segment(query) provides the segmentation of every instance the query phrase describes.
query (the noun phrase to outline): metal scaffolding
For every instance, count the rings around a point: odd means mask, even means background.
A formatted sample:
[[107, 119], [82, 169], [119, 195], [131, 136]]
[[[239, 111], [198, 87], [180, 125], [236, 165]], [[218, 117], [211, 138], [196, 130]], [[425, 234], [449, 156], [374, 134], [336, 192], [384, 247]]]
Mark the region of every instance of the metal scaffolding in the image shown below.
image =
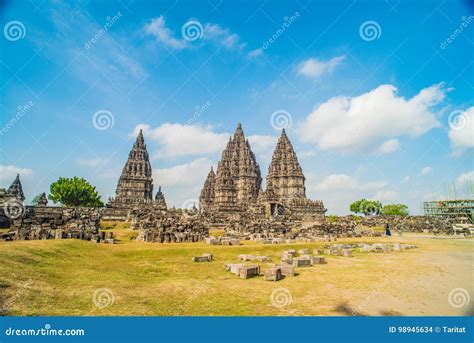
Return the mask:
[[457, 200], [442, 200], [426, 202], [423, 203], [423, 211], [426, 216], [431, 216], [450, 220], [455, 223], [474, 223], [474, 199], [459, 199]]

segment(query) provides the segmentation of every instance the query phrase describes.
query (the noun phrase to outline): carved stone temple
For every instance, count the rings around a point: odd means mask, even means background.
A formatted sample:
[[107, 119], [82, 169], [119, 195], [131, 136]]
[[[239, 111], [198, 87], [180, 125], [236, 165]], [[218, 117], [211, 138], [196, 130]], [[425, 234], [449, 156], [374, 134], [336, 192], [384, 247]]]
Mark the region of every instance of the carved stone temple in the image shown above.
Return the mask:
[[284, 129], [283, 129], [272, 156], [272, 158], [266, 178], [266, 191], [261, 195], [260, 200], [266, 207], [266, 210], [272, 214], [283, 214], [288, 212], [291, 214], [309, 214], [324, 215], [326, 210], [321, 200], [313, 201], [306, 197], [305, 178], [303, 172], [291, 143]]
[[322, 216], [326, 211], [322, 201], [312, 201], [306, 197], [305, 178], [295, 152], [284, 129], [282, 132], [275, 149], [266, 179], [266, 192], [262, 188], [262, 179], [260, 169], [253, 152], [240, 124], [238, 124], [234, 136], [229, 138], [229, 142], [223, 152], [215, 174], [212, 166], [204, 185], [200, 197], [200, 203], [201, 211], [205, 214], [232, 214], [245, 213], [264, 214], [268, 216], [283, 215], [301, 216], [305, 215]]
[[152, 169], [142, 130], [141, 129], [130, 152], [126, 163], [123, 169], [117, 185], [115, 198], [110, 198], [107, 207], [121, 209], [132, 209], [138, 206], [147, 205], [153, 206], [166, 211], [166, 202], [160, 186], [154, 201], [153, 194], [153, 186]]
[[233, 137], [230, 137], [226, 147], [222, 153], [222, 157], [218, 164], [216, 175], [212, 168], [209, 173], [200, 197], [201, 209], [205, 212], [237, 212], [248, 209], [249, 206], [256, 203], [262, 180], [261, 173], [254, 154], [251, 149], [249, 142], [246, 140], [240, 122]]

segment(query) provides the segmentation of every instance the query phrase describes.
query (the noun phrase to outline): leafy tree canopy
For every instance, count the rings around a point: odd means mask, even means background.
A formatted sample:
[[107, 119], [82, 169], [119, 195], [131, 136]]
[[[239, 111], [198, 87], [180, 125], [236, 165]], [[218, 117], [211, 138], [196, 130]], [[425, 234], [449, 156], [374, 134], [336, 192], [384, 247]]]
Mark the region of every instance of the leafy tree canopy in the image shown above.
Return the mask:
[[409, 215], [408, 208], [406, 205], [402, 204], [386, 204], [388, 205], [384, 205], [381, 211], [382, 214], [385, 215], [407, 216]]
[[382, 208], [382, 204], [378, 201], [376, 200], [360, 199], [350, 205], [350, 211], [354, 212], [355, 213], [361, 213], [367, 216], [368, 215], [379, 215]]
[[87, 207], [102, 207], [104, 205], [95, 187], [89, 184], [85, 179], [76, 177], [70, 178], [66, 178], [60, 177], [57, 181], [51, 184], [50, 189], [50, 195], [47, 197], [55, 203], [60, 203], [69, 207], [78, 207], [82, 206]]

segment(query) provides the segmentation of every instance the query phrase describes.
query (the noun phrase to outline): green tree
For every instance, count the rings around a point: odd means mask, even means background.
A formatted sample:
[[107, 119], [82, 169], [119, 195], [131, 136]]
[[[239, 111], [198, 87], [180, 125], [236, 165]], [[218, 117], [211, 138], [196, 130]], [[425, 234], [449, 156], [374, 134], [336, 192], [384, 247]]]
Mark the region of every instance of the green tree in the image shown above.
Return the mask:
[[381, 213], [384, 215], [408, 216], [409, 215], [408, 208], [406, 205], [402, 204], [387, 204], [382, 207]]
[[57, 181], [51, 184], [50, 189], [50, 195], [47, 197], [55, 203], [60, 203], [69, 207], [77, 207], [81, 206], [88, 207], [102, 207], [104, 205], [95, 187], [89, 184], [85, 179], [76, 177], [70, 178], [66, 178], [60, 177]]
[[354, 212], [355, 213], [361, 213], [367, 216], [368, 215], [379, 215], [382, 207], [382, 205], [379, 201], [375, 200], [361, 199], [350, 205], [350, 211]]

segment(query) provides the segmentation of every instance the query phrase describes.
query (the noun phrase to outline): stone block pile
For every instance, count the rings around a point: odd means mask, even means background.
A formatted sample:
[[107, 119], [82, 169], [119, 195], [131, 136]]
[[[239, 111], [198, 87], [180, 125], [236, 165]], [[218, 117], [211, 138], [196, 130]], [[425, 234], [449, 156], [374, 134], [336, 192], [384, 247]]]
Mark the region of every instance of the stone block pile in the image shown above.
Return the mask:
[[26, 240], [49, 239], [65, 239], [69, 238], [91, 240], [93, 236], [98, 234], [100, 219], [100, 213], [98, 208], [88, 208], [84, 207], [76, 208], [44, 206], [28, 206], [24, 208], [22, 215], [17, 218], [12, 219], [9, 231], [3, 235], [3, 239], [8, 240]]
[[132, 229], [139, 229], [137, 240], [146, 242], [167, 243], [196, 242], [204, 241], [209, 235], [209, 230], [202, 222], [198, 216], [189, 216], [179, 211], [171, 211], [159, 210], [152, 208], [146, 209], [134, 209], [131, 214], [132, 218]]

